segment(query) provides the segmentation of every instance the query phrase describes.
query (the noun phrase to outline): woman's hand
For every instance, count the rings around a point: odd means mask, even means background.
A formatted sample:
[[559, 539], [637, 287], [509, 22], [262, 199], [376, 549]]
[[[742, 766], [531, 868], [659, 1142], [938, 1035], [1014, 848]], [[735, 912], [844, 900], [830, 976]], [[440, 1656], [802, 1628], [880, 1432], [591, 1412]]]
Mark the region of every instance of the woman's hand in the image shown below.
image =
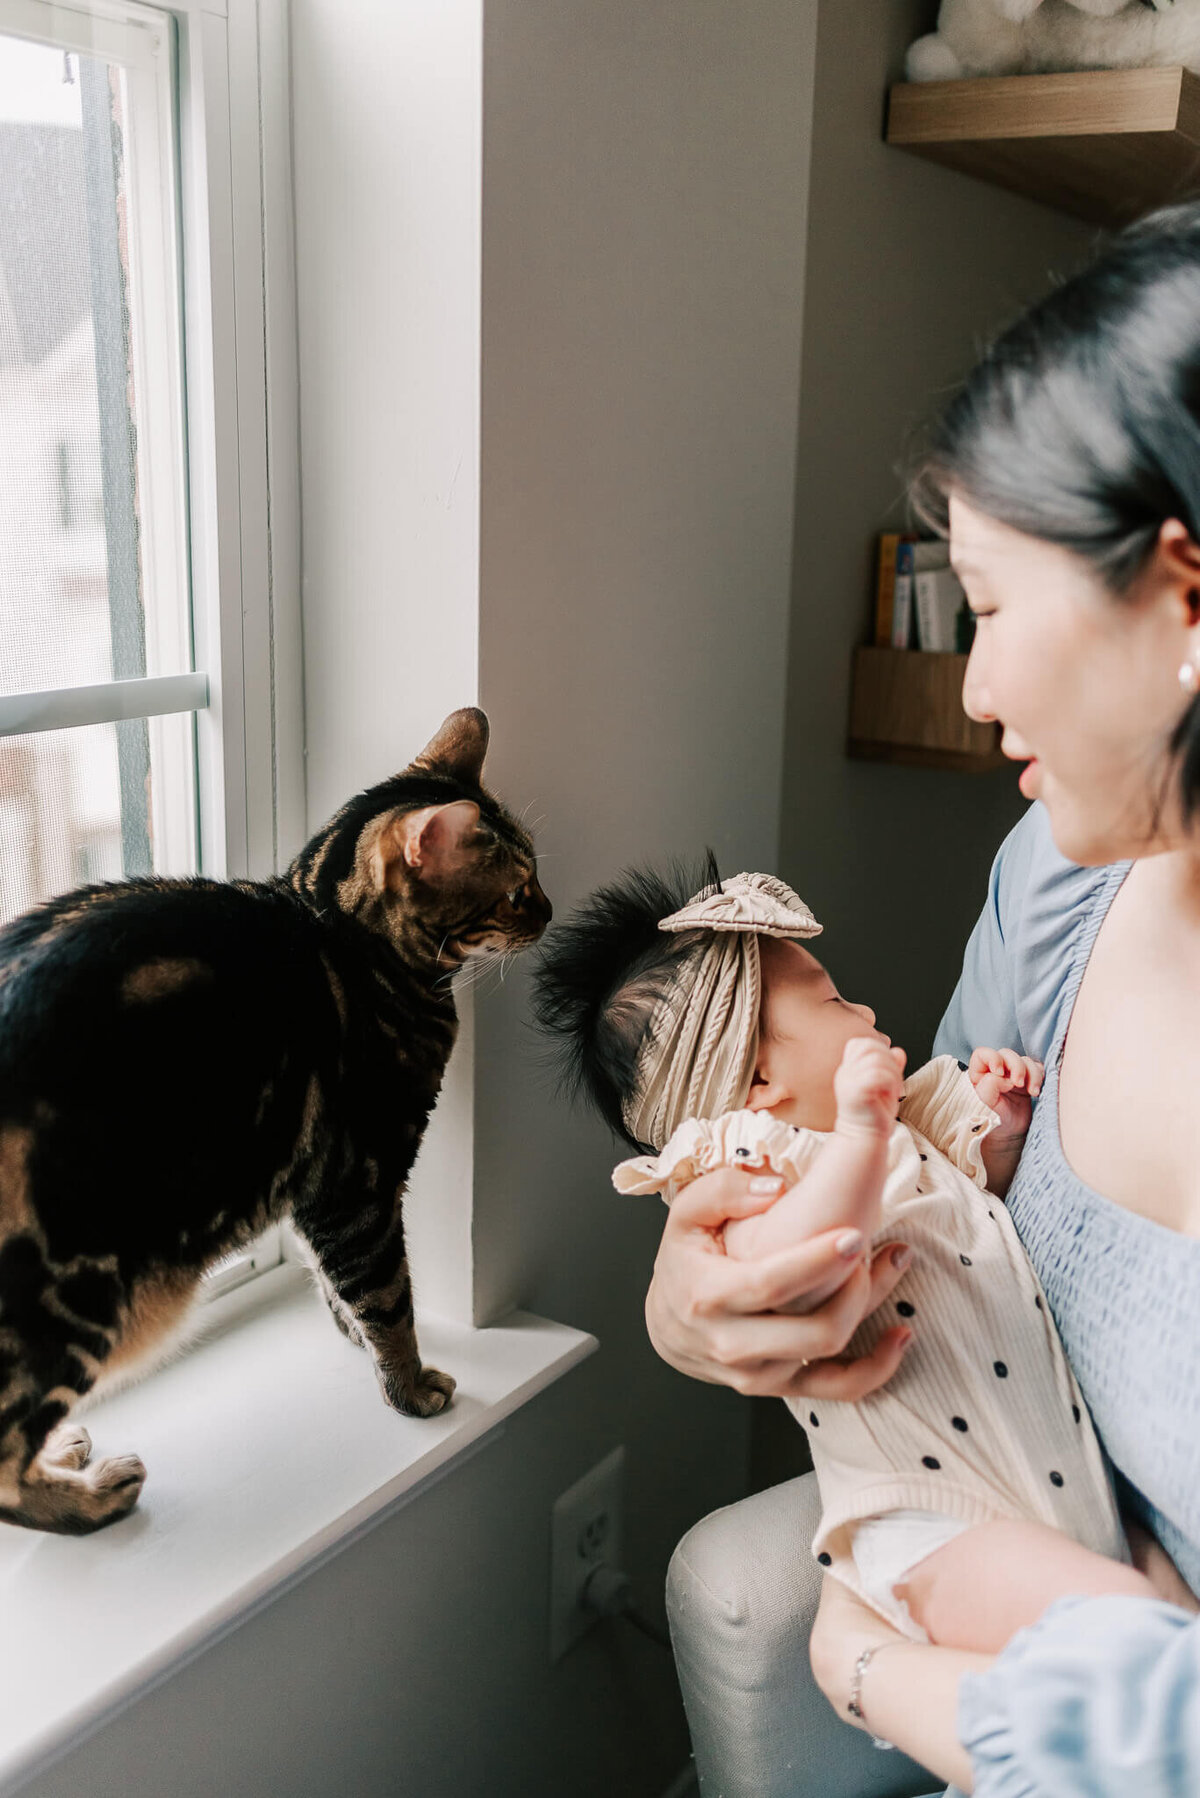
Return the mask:
[[[875, 1311], [899, 1280], [910, 1258], [904, 1244], [885, 1245], [870, 1260], [862, 1239], [842, 1227], [757, 1260], [732, 1260], [725, 1255], [719, 1235], [727, 1221], [761, 1213], [776, 1201], [783, 1181], [766, 1175], [750, 1179], [742, 1170], [722, 1169], [690, 1183], [671, 1204], [646, 1304], [647, 1331], [659, 1355], [682, 1373], [750, 1395], [855, 1401], [885, 1383], [895, 1371], [913, 1332], [901, 1325], [884, 1332], [870, 1354], [850, 1363], [839, 1360], [863, 1319]], [[827, 1304], [802, 1316], [779, 1316], [779, 1307], [823, 1286], [849, 1258], [857, 1262], [848, 1280]]]
[[839, 1716], [861, 1728], [873, 1728], [864, 1702], [865, 1721], [854, 1718], [848, 1711], [855, 1665], [860, 1654], [866, 1650], [904, 1644], [906, 1640], [838, 1579], [827, 1575], [823, 1582], [820, 1602], [810, 1639], [810, 1658], [816, 1682]]
[[[900, 1635], [833, 1576], [826, 1575], [810, 1642], [810, 1656], [815, 1680], [839, 1716], [900, 1749], [966, 1793], [972, 1792], [972, 1769], [957, 1736], [958, 1687], [963, 1674], [983, 1671], [990, 1663], [986, 1657], [915, 1643]], [[868, 1649], [876, 1650], [862, 1675], [858, 1693], [861, 1720], [848, 1713], [858, 1657]]]

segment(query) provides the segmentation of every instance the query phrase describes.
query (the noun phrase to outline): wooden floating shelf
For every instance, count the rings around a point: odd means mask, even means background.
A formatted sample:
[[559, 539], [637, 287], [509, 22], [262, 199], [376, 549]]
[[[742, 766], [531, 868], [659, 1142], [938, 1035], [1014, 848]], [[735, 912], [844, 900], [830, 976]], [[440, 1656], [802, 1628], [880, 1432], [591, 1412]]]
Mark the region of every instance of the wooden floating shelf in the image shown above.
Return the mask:
[[968, 656], [869, 646], [857, 648], [853, 662], [850, 717], [846, 753], [850, 758], [981, 773], [1007, 764], [999, 749], [1000, 733], [998, 725], [973, 723], [962, 709], [961, 694]]
[[885, 141], [913, 153], [973, 175], [1096, 224], [1120, 227], [1160, 205], [1200, 195], [1200, 78], [1180, 67], [1031, 75], [895, 85], [890, 91]]

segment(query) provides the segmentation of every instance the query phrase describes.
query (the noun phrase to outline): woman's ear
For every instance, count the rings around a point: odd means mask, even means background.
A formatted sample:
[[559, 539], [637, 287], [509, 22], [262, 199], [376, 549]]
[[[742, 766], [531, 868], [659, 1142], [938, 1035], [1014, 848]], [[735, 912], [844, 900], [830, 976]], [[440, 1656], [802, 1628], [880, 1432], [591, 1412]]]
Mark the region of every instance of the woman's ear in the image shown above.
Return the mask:
[[1182, 521], [1171, 518], [1162, 523], [1152, 559], [1155, 573], [1166, 582], [1172, 603], [1181, 606], [1186, 614], [1183, 620], [1186, 628], [1193, 628], [1200, 620], [1200, 547]]

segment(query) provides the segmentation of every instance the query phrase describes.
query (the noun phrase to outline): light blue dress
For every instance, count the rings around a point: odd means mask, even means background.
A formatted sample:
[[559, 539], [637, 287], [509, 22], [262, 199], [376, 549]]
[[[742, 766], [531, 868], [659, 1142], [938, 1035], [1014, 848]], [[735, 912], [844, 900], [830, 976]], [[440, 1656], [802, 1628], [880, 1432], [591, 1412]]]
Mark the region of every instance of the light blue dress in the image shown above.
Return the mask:
[[[1007, 1203], [1048, 1299], [1067, 1352], [1123, 1491], [1122, 1504], [1153, 1529], [1194, 1589], [1200, 1589], [1200, 1243], [1117, 1206], [1084, 1184], [1065, 1161], [1058, 1130], [1058, 1070], [1071, 1011], [1096, 935], [1130, 864], [1080, 870], [1057, 854], [1043, 807], [1034, 804], [1000, 849], [993, 868], [986, 907], [968, 944], [960, 982], [938, 1032], [934, 1051], [966, 1059], [975, 1045], [1014, 1047], [1047, 1063], [1046, 1081]], [[1018, 1634], [986, 1673], [962, 1681], [958, 1731], [973, 1760], [976, 1798], [1200, 1798], [1200, 1619], [1164, 1603], [1128, 1598], [1067, 1598], [1051, 1606], [1037, 1625]]]

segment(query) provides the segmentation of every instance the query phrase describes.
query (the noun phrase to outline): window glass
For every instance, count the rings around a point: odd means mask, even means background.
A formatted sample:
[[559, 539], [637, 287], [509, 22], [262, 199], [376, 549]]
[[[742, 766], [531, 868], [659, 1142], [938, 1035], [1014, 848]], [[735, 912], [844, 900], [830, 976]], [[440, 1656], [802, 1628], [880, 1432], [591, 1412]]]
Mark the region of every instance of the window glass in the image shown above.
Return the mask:
[[191, 831], [190, 795], [178, 787], [190, 765], [191, 714], [176, 715], [0, 738], [0, 924], [38, 902], [78, 885], [148, 873], [176, 864], [188, 847], [173, 837]]
[[130, 128], [130, 83], [121, 64], [53, 46], [0, 35], [0, 693], [184, 671], [190, 664], [178, 569], [165, 570], [168, 591], [146, 593], [146, 551], [169, 519], [146, 520], [147, 501], [162, 499], [171, 511], [172, 495], [142, 492], [140, 448], [158, 425], [141, 390], [175, 322], [149, 311], [163, 301], [161, 220], [138, 204], [146, 173], [132, 165], [158, 148]]
[[[0, 697], [186, 672], [192, 667], [187, 562], [171, 30], [168, 17], [135, 7], [126, 21], [26, 0], [0, 0]], [[80, 882], [196, 868], [193, 719], [185, 714], [0, 738], [0, 919]]]

